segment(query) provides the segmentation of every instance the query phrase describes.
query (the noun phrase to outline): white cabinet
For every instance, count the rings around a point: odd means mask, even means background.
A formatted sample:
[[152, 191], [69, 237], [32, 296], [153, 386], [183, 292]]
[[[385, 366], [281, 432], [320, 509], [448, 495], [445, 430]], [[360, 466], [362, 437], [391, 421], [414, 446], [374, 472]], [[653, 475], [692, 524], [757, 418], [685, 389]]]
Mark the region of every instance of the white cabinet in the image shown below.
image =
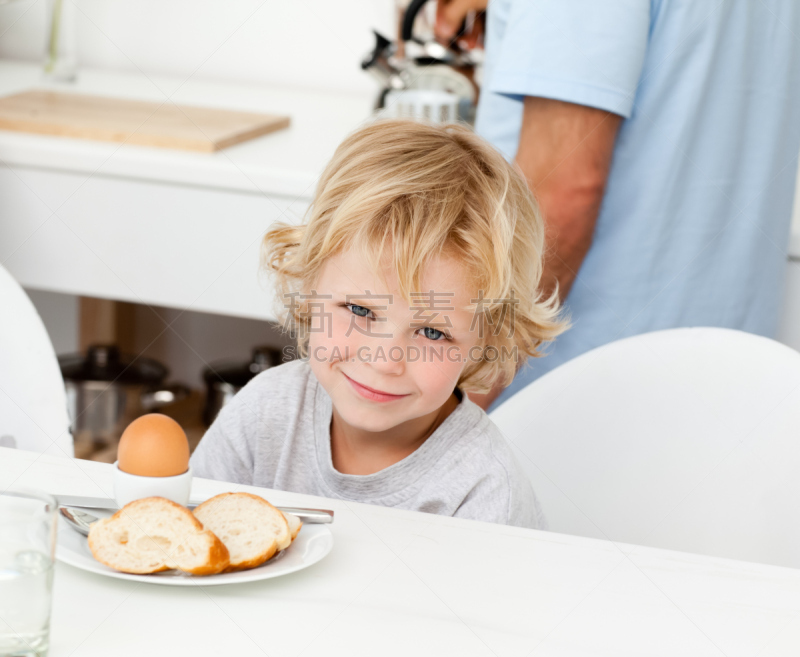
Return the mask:
[[[264, 232], [276, 220], [297, 221], [309, 205], [306, 200], [95, 176], [87, 180], [83, 174], [30, 169], [24, 172], [24, 182], [19, 179], [18, 172], [5, 169], [0, 171], [4, 220], [0, 221], [0, 260], [24, 286], [60, 292], [194, 310], [265, 319], [273, 319], [271, 291], [258, 277], [259, 248]], [[47, 205], [39, 196], [40, 189], [47, 191]], [[57, 215], [50, 212], [49, 207], [58, 207]]]

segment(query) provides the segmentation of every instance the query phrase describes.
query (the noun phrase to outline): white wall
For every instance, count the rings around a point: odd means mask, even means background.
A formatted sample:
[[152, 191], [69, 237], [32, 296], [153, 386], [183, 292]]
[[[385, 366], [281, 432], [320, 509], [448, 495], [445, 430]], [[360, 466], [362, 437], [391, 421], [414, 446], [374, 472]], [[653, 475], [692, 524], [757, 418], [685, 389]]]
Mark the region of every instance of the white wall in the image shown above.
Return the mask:
[[[394, 0], [198, 0], [64, 0], [66, 6], [74, 4], [79, 60], [84, 66], [140, 71], [144, 74], [172, 74], [183, 77], [193, 75], [203, 79], [234, 80], [312, 88], [360, 91], [376, 89], [375, 83], [360, 68], [361, 57], [373, 46], [372, 27], [390, 35], [393, 30]], [[41, 61], [45, 40], [45, 0], [18, 0], [9, 4], [0, 4], [0, 57]]]

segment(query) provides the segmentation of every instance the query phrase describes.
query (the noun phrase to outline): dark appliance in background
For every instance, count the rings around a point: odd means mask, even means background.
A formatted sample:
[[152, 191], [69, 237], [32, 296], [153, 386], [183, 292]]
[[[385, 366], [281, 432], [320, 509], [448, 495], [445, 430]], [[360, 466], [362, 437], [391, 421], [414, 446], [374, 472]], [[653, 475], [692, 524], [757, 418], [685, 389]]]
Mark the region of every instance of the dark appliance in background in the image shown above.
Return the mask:
[[115, 345], [94, 345], [88, 348], [87, 354], [61, 355], [58, 360], [66, 388], [71, 429], [75, 443], [88, 443], [96, 446], [116, 444], [122, 432], [129, 423], [140, 416], [186, 398], [191, 391], [183, 384], [164, 385], [170, 371], [164, 365], [153, 359], [122, 354]]
[[254, 348], [250, 362], [233, 361], [222, 361], [211, 364], [203, 370], [203, 376], [206, 386], [206, 399], [203, 411], [203, 421], [206, 426], [210, 426], [223, 406], [229, 402], [250, 380], [260, 373], [270, 368], [282, 364], [282, 352], [278, 349], [263, 346]]

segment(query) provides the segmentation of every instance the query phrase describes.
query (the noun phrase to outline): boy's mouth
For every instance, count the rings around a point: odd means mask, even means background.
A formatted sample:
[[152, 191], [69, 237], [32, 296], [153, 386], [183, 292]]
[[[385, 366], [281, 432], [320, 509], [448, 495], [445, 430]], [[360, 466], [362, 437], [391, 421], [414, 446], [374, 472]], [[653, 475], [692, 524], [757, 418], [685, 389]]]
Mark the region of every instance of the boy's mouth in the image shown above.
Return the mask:
[[354, 389], [360, 395], [365, 398], [374, 401], [394, 401], [408, 396], [408, 394], [393, 394], [382, 391], [366, 386], [355, 381], [342, 372], [342, 373]]

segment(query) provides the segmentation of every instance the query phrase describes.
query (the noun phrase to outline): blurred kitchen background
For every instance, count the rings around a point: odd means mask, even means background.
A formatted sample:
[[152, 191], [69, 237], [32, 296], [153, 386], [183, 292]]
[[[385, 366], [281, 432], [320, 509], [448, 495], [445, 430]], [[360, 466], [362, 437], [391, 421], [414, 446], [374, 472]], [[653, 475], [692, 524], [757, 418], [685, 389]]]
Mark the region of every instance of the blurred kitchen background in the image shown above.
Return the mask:
[[[74, 213], [114, 224], [105, 237], [115, 243], [130, 238], [123, 226], [157, 206], [189, 214], [212, 201], [215, 227], [236, 234], [235, 223], [243, 215], [262, 232], [274, 219], [300, 220], [314, 189], [308, 185], [340, 139], [367, 117], [375, 101], [377, 83], [361, 70], [360, 62], [374, 44], [373, 28], [394, 36], [398, 6], [395, 0], [296, 1], [292, 2], [182, 0], [129, 2], [82, 0], [62, 5], [67, 28], [74, 31], [78, 81], [51, 87], [65, 92], [98, 93], [159, 101], [180, 91], [194, 95], [187, 103], [215, 105], [228, 109], [263, 109], [262, 97], [278, 96], [291, 107], [302, 106], [290, 130], [304, 132], [297, 143], [289, 134], [278, 147], [289, 171], [302, 178], [292, 189], [255, 177], [282, 164], [253, 151], [249, 161], [226, 155], [213, 164], [242, 172], [235, 183], [215, 183], [213, 175], [177, 180], [147, 172], [155, 162], [173, 170], [203, 166], [209, 155], [179, 154], [175, 163], [168, 152], [159, 152], [120, 175], [112, 165], [126, 161], [128, 148], [101, 152], [104, 167], [74, 165], [81, 155], [94, 156], [94, 143], [74, 152], [30, 156], [31, 149], [59, 150], [64, 139], [26, 136], [0, 145], [0, 156], [15, 169], [0, 172], [4, 200], [0, 253], [8, 269], [24, 286], [45, 324], [67, 375], [85, 373], [93, 364], [77, 362], [94, 345], [115, 345], [122, 363], [104, 365], [107, 374], [126, 367], [136, 355], [126, 396], [140, 391], [139, 376], [151, 391], [172, 388], [178, 401], [156, 408], [180, 420], [194, 447], [218, 407], [239, 385], [224, 385], [216, 372], [235, 384], [281, 359], [281, 349], [292, 343], [275, 322], [269, 290], [257, 278], [257, 240], [238, 241], [225, 255], [238, 255], [232, 276], [241, 280], [241, 287], [228, 280], [213, 298], [196, 296], [219, 272], [190, 292], [177, 286], [160, 297], [158, 276], [192, 277], [185, 256], [154, 264], [157, 256], [139, 248], [142, 269], [149, 269], [155, 279], [141, 286], [114, 285], [115, 256], [114, 247], [87, 245], [101, 268], [73, 277], [63, 272], [86, 264], [79, 250], [65, 246], [60, 260], [53, 262], [48, 255], [64, 239], [47, 234], [50, 209], [64, 219]], [[0, 84], [3, 95], [29, 85], [38, 87], [53, 1], [18, 0], [0, 4]], [[115, 456], [114, 435], [129, 421], [112, 422], [107, 416], [119, 399], [75, 399], [74, 389], [69, 402], [93, 427], [74, 427], [77, 455], [112, 462]], [[301, 144], [313, 138], [303, 125], [326, 122], [326, 104], [335, 126], [329, 142], [320, 144], [304, 162]], [[183, 238], [147, 227], [141, 238], [177, 246]], [[129, 194], [150, 200], [132, 209], [122, 198]], [[162, 372], [152, 370], [161, 365], [169, 371], [159, 384], [152, 383]], [[196, 253], [192, 264], [202, 268], [207, 254]], [[105, 207], [97, 207], [96, 198], [110, 196]], [[93, 358], [110, 358], [105, 348]], [[209, 227], [198, 219], [197, 232]], [[137, 251], [135, 237], [127, 249]]]
[[[275, 322], [269, 287], [257, 278], [258, 238], [274, 219], [299, 221], [310, 202], [314, 180], [338, 141], [370, 115], [379, 86], [359, 65], [375, 41], [373, 28], [395, 38], [398, 29], [396, 0], [294, 0], [290, 2], [182, 0], [76, 0], [73, 13], [78, 74], [76, 83], [60, 83], [63, 90], [200, 104], [252, 111], [274, 110], [291, 116], [291, 128], [215, 154], [178, 153], [49, 137], [4, 133], [0, 140], [0, 195], [4, 196], [0, 234], [0, 259], [27, 291], [45, 323], [58, 355], [85, 354], [90, 346], [114, 344], [122, 353], [156, 361], [170, 370], [161, 383], [186, 385], [190, 393], [162, 409], [184, 424], [193, 447], [202, 435], [209, 413], [209, 383], [203, 371], [251, 367], [256, 349], [263, 348], [253, 372], [270, 364], [269, 355], [292, 343]], [[0, 6], [0, 96], [39, 81], [47, 26], [45, 0], [17, 0]], [[795, 202], [795, 225], [784, 313], [778, 340], [800, 350], [800, 210]], [[114, 461], [113, 436], [81, 441], [76, 434], [76, 455]], [[56, 230], [55, 214], [70, 230]], [[209, 234], [215, 234], [213, 250], [206, 248]]]

